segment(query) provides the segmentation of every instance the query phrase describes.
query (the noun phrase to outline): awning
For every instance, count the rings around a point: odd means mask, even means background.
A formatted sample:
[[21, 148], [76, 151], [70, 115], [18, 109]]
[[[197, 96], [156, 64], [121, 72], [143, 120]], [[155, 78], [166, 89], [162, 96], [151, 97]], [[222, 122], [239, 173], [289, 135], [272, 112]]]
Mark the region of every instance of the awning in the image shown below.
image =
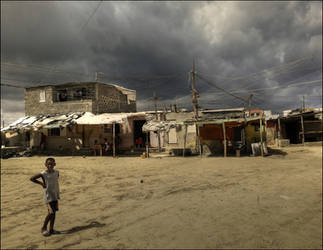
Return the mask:
[[66, 127], [74, 124], [85, 125], [90, 125], [111, 124], [113, 123], [126, 124], [126, 127], [129, 127], [128, 120], [129, 117], [145, 117], [145, 112], [127, 113], [107, 113], [96, 115], [92, 113], [88, 112], [76, 112], [72, 113], [61, 115], [34, 116], [21, 118], [0, 130], [4, 132], [23, 130], [31, 130], [29, 129], [37, 130], [41, 128], [46, 128], [48, 129], [53, 128]]
[[164, 121], [150, 120], [143, 125], [142, 130], [143, 132], [156, 131], [168, 131], [170, 128], [175, 127], [176, 127], [176, 122], [174, 121]]
[[105, 113], [97, 115], [92, 114], [94, 113], [86, 112], [83, 116], [75, 120], [76, 123], [81, 125], [85, 125], [106, 124], [119, 123], [123, 123], [127, 122], [128, 117], [142, 116], [146, 116], [144, 112], [129, 113]]

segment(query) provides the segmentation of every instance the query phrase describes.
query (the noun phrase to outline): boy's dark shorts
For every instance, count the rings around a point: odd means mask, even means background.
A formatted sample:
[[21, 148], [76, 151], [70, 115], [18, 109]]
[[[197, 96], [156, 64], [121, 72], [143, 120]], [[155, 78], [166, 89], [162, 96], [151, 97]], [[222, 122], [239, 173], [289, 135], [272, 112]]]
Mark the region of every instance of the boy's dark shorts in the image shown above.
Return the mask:
[[54, 214], [57, 213], [55, 212], [59, 210], [57, 207], [57, 205], [58, 201], [56, 200], [57, 201], [53, 201], [48, 203], [50, 206]]

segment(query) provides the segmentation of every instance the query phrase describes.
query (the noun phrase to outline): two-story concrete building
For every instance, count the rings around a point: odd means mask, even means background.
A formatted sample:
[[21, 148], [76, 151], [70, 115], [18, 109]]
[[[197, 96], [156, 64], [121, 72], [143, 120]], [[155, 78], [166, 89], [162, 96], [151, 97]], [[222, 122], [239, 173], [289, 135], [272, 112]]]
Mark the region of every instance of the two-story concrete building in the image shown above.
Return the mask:
[[136, 91], [128, 89], [115, 85], [96, 82], [86, 82], [78, 83], [75, 82], [71, 83], [67, 83], [59, 85], [51, 85], [35, 87], [30, 87], [25, 89], [25, 116], [47, 115], [72, 112], [90, 112], [94, 114], [109, 113], [132, 112], [136, 112]]
[[140, 137], [144, 137], [141, 128], [146, 121], [144, 112], [136, 112], [136, 91], [124, 88], [120, 86], [112, 84], [106, 84], [98, 82], [85, 82], [77, 83], [73, 82], [59, 85], [51, 85], [25, 88], [25, 117], [22, 118], [3, 129], [10, 140], [9, 146], [22, 146], [34, 148], [41, 148], [41, 133], [46, 136], [46, 149], [51, 150], [60, 150], [66, 152], [70, 151], [75, 152], [83, 149], [87, 149], [91, 150], [96, 142], [103, 145], [106, 139], [110, 144], [117, 143], [120, 150], [127, 150], [134, 147], [135, 141]]

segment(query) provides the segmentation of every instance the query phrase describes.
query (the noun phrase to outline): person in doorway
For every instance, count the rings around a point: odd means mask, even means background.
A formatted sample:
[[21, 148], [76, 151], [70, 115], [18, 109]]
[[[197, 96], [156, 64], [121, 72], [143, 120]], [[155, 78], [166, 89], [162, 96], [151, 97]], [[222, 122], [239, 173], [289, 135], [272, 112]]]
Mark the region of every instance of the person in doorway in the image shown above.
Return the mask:
[[143, 144], [143, 140], [142, 137], [140, 137], [136, 140], [138, 140], [138, 146], [140, 149], [143, 145], [141, 144]]
[[120, 135], [117, 135], [115, 139], [115, 149], [117, 154], [120, 153], [120, 149], [121, 139]]
[[106, 156], [110, 150], [111, 146], [110, 148], [110, 144], [107, 139], [108, 138], [104, 138], [104, 152]]
[[40, 141], [40, 148], [41, 150], [45, 150], [46, 148], [46, 136], [42, 131]]
[[139, 139], [138, 137], [135, 141], [135, 147], [138, 148], [139, 148]]
[[[98, 153], [101, 157], [102, 155], [102, 146], [99, 144], [97, 140], [95, 140], [94, 143], [94, 149], [93, 147], [94, 152], [94, 156], [98, 155]], [[96, 152], [99, 151], [99, 153]]]
[[[48, 211], [48, 213], [45, 219], [42, 227], [41, 232], [43, 236], [49, 236], [53, 234], [59, 234], [59, 231], [54, 230], [54, 226], [56, 214], [56, 211], [58, 211], [58, 201], [60, 198], [59, 185], [58, 180], [59, 176], [59, 172], [57, 170], [53, 170], [56, 164], [54, 158], [47, 158], [45, 162], [45, 166], [47, 169], [36, 175], [30, 178], [31, 181], [40, 185], [43, 187], [43, 195]], [[48, 223], [50, 223], [49, 230], [48, 232], [47, 228]], [[40, 177], [43, 181], [37, 181]]]

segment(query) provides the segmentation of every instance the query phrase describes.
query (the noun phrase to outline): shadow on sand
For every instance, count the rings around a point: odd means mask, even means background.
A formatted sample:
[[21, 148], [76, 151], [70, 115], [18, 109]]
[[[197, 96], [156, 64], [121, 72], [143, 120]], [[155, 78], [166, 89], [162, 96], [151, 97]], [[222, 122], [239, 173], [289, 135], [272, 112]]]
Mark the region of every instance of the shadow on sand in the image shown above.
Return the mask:
[[269, 147], [267, 148], [268, 150], [268, 154], [271, 155], [279, 155], [286, 156], [287, 154], [288, 153], [279, 149], [274, 149]]
[[104, 224], [102, 224], [98, 222], [94, 221], [92, 222], [87, 225], [83, 226], [79, 226], [73, 227], [70, 229], [62, 231], [60, 231], [62, 235], [63, 234], [70, 234], [75, 233], [80, 231], [85, 230], [96, 227], [102, 227], [106, 225]]

